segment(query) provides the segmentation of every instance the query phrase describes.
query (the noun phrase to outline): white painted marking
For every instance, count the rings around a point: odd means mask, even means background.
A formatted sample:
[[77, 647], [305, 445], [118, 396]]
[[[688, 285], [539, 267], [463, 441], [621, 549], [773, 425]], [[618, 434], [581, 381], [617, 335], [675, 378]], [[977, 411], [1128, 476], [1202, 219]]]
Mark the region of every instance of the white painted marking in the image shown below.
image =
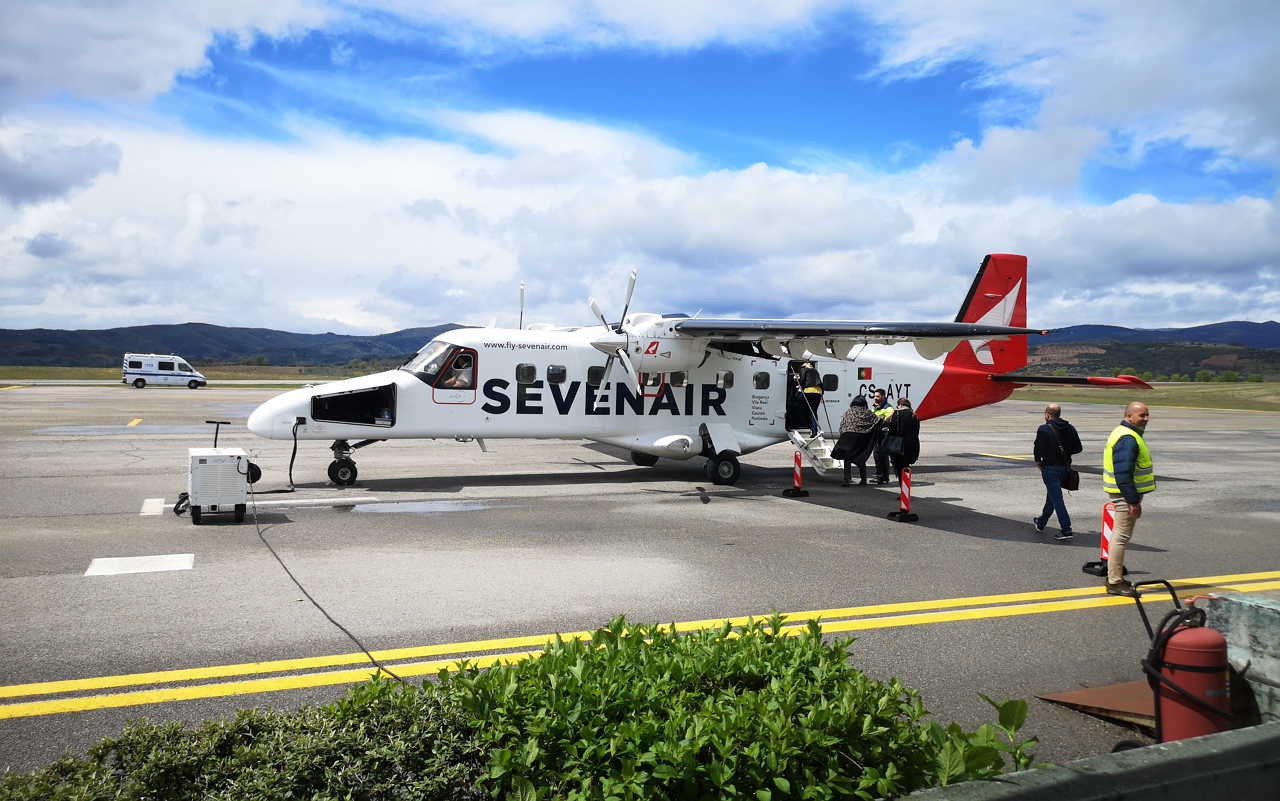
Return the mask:
[[140, 512], [140, 516], [154, 516], [163, 514], [166, 506], [163, 498], [149, 498], [144, 500]]
[[[335, 499], [308, 499], [256, 501], [256, 506], [260, 508], [303, 507], [318, 506], [350, 507], [363, 504], [381, 502], [377, 497], [352, 496], [347, 498]], [[169, 510], [173, 508], [173, 504], [165, 504], [153, 514], [160, 514], [164, 510]], [[145, 502], [143, 514], [149, 514]], [[163, 504], [163, 499], [159, 499]]]
[[180, 570], [189, 570], [193, 568], [194, 554], [170, 554], [138, 557], [113, 557], [93, 559], [84, 574], [86, 576], [113, 575]]
[[380, 501], [376, 498], [353, 496], [340, 499], [308, 499], [286, 500], [260, 501], [255, 502], [258, 507], [293, 507], [316, 506], [351, 506]]

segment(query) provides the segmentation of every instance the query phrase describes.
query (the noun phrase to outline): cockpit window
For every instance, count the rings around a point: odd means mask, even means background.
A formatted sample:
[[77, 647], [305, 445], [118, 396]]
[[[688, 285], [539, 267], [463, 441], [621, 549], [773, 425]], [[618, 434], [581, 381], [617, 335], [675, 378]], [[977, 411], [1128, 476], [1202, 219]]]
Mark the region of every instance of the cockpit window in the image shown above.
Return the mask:
[[432, 385], [445, 365], [450, 363], [448, 358], [453, 347], [448, 342], [434, 341], [422, 348], [416, 356], [407, 362], [400, 368], [412, 373], [427, 384]]

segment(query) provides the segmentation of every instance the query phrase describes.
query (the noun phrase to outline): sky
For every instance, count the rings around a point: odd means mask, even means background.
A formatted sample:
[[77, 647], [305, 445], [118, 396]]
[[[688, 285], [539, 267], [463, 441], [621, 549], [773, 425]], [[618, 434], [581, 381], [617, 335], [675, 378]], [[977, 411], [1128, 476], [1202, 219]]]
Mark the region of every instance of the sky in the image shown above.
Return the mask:
[[621, 311], [628, 271], [639, 273], [632, 311], [728, 316], [907, 321], [952, 320], [985, 253], [1014, 252], [1029, 257], [1029, 326], [1109, 324], [1152, 328], [1280, 318], [1280, 83], [1280, 2], [1177, 2], [766, 0], [220, 0], [0, 1], [0, 328], [91, 328], [192, 321], [308, 332], [372, 334], [448, 322], [515, 325], [522, 281], [527, 285], [526, 323], [590, 325], [589, 296], [612, 318]]

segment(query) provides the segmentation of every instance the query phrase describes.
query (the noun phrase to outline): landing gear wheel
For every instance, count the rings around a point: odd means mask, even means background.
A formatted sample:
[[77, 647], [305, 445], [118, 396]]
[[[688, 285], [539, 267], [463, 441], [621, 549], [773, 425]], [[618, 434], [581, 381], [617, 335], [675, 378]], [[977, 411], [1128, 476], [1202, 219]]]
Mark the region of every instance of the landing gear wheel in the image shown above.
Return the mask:
[[247, 469], [247, 482], [250, 484], [254, 484], [260, 480], [262, 473], [261, 469], [253, 462], [248, 462]]
[[734, 485], [740, 477], [741, 467], [737, 457], [730, 453], [724, 452], [708, 460], [705, 470], [709, 478], [714, 484], [723, 485]]
[[187, 383], [188, 389], [195, 390], [199, 388], [199, 383], [193, 379]]
[[328, 476], [333, 483], [342, 486], [350, 486], [355, 483], [358, 473], [356, 465], [352, 460], [344, 458], [333, 460], [328, 468]]
[[193, 525], [200, 525], [202, 517], [200, 506], [192, 505], [189, 510], [190, 515]]
[[143, 389], [146, 385], [147, 382], [142, 378], [138, 378], [134, 380], [133, 385], [136, 389]]
[[631, 459], [633, 463], [638, 466], [650, 467], [656, 465], [659, 457], [654, 455], [631, 451]]
[[234, 522], [237, 524], [243, 523], [246, 512], [246, 504], [236, 504], [234, 507]]

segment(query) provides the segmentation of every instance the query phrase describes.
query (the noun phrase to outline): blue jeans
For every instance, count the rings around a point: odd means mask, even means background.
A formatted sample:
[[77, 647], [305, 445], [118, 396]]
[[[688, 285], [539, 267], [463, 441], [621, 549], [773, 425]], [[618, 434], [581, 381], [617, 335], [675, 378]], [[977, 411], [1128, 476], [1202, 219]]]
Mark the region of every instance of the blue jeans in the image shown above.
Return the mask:
[[1041, 468], [1042, 479], [1046, 488], [1046, 499], [1041, 513], [1035, 520], [1038, 527], [1046, 526], [1051, 514], [1056, 512], [1061, 532], [1072, 532], [1071, 521], [1063, 498], [1062, 481], [1068, 467], [1064, 465], [1047, 465]]

